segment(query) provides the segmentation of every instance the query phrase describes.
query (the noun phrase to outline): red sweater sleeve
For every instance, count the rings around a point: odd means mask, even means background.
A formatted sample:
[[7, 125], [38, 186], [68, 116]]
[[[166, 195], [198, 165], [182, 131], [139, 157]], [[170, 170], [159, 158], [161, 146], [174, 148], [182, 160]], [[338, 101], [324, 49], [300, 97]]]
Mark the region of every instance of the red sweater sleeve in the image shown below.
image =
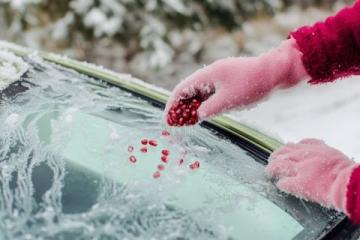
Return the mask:
[[334, 16], [328, 18], [323, 22], [319, 22], [312, 26], [304, 26], [293, 32], [289, 35], [295, 38], [300, 50], [303, 54], [302, 59], [304, 66], [311, 78], [310, 83], [320, 83], [333, 81], [338, 78], [356, 74], [360, 74], [360, 0], [358, 0], [353, 6], [342, 10]]
[[349, 216], [355, 223], [360, 224], [360, 167], [357, 167], [353, 172], [350, 178], [350, 180], [347, 187], [346, 202], [346, 211]]

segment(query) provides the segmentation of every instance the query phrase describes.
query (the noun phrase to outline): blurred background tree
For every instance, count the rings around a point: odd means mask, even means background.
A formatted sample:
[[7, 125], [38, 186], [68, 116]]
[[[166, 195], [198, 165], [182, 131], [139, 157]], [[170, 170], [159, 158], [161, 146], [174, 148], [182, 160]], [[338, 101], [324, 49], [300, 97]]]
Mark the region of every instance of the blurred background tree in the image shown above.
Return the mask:
[[349, 4], [354, 1], [336, 0], [60, 0], [0, 0], [0, 21], [4, 24], [0, 25], [0, 38], [35, 48], [65, 54], [71, 57], [99, 64], [117, 71], [130, 73], [145, 80], [170, 89], [182, 78], [201, 66], [221, 57], [243, 55], [256, 55], [276, 45], [287, 36], [288, 31], [302, 25], [324, 18], [345, 4]]

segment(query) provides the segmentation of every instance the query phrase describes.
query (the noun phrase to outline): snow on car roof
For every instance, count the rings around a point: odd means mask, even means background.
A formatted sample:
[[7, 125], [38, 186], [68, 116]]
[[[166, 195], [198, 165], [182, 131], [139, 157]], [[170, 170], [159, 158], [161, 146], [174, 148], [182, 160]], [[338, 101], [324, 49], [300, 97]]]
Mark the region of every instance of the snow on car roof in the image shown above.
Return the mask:
[[20, 78], [28, 69], [28, 64], [19, 57], [18, 57], [13, 53], [6, 50], [0, 50], [0, 90], [4, 89], [8, 86], [15, 81], [20, 79]]

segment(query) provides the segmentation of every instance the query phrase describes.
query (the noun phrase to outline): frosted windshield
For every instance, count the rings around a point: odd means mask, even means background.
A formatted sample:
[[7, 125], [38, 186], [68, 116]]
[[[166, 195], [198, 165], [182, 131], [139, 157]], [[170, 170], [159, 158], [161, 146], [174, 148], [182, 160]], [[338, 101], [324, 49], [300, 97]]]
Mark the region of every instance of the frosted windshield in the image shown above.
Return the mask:
[[[0, 239], [7, 239], [277, 239], [290, 239], [297, 237], [309, 239], [322, 233], [336, 215], [317, 206], [285, 196], [278, 192], [263, 174], [264, 166], [238, 146], [208, 130], [199, 126], [183, 130], [171, 131], [171, 138], [162, 136], [162, 110], [148, 102], [127, 92], [71, 71], [38, 60], [31, 60], [31, 68], [24, 78], [21, 89], [29, 89], [3, 99], [0, 106], [0, 203]], [[151, 177], [158, 166], [162, 148], [170, 150], [170, 159], [158, 180]], [[157, 140], [158, 146], [149, 149], [147, 153], [141, 153], [139, 140], [145, 137]], [[135, 146], [136, 164], [129, 162], [128, 145]], [[202, 163], [199, 169], [192, 170], [187, 166], [196, 159]], [[179, 164], [180, 157], [185, 159], [184, 164]]]

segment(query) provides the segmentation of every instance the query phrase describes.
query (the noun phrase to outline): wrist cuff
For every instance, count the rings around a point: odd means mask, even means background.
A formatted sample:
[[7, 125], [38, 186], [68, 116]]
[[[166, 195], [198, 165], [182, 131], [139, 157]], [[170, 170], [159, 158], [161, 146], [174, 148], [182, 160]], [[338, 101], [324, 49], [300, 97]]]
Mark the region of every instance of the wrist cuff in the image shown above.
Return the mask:
[[357, 166], [353, 171], [351, 175], [350, 180], [347, 186], [346, 201], [346, 212], [350, 218], [350, 219], [354, 221], [355, 223], [360, 224], [360, 166]]

